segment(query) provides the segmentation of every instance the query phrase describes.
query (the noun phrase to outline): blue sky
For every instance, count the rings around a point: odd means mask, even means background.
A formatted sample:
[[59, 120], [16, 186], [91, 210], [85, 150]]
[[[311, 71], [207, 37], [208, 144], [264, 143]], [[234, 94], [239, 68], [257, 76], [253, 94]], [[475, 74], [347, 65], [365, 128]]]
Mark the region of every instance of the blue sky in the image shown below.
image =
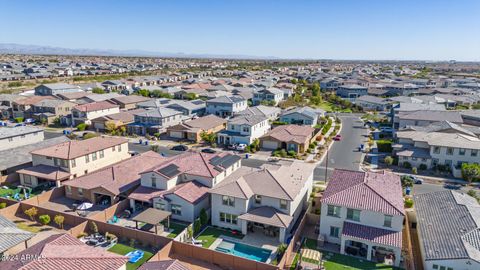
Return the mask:
[[480, 60], [480, 0], [404, 0], [400, 1], [380, 0], [320, 0], [316, 1], [298, 0], [260, 0], [188, 1], [184, 0], [168, 1], [77, 0], [73, 1], [31, 0], [0, 0], [0, 43], [12, 43], [57, 46], [71, 48], [114, 49], [123, 50], [144, 50], [160, 52], [172, 52], [220, 54], [235, 54], [289, 58], [340, 59], [365, 59]]

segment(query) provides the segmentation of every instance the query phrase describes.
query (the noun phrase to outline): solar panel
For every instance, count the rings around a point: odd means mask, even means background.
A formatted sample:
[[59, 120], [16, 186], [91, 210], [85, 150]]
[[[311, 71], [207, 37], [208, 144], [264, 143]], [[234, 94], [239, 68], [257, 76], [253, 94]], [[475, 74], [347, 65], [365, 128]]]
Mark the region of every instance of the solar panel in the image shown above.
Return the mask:
[[228, 154], [220, 158], [218, 158], [216, 157], [211, 159], [210, 164], [211, 164], [215, 166], [220, 166], [224, 168], [230, 167], [232, 165], [242, 158], [238, 157], [240, 156]]
[[179, 174], [181, 172], [177, 169], [180, 168], [174, 164], [171, 164], [167, 166], [158, 170], [158, 172], [169, 177], [172, 177]]

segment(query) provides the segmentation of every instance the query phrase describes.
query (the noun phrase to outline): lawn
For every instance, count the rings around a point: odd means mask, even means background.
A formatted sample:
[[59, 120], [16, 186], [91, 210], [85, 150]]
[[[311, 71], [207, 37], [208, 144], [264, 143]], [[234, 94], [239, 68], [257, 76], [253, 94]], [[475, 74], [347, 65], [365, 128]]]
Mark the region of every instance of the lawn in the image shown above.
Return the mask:
[[170, 238], [174, 238], [186, 228], [188, 227], [188, 224], [186, 224], [170, 222], [170, 228], [174, 230], [166, 237]]
[[234, 238], [242, 239], [244, 235], [240, 234], [233, 234], [231, 230], [228, 230], [211, 227], [207, 227], [200, 235], [196, 237], [196, 240], [201, 240], [202, 242], [202, 246], [206, 248], [209, 248], [216, 239], [223, 235]]
[[[144, 255], [142, 259], [141, 259], [137, 262], [132, 264], [128, 262], [126, 266], [127, 266], [126, 269], [129, 270], [134, 270], [138, 268], [143, 264], [149, 260], [154, 254], [150, 252], [147, 251], [141, 250], [144, 251]], [[127, 253], [136, 249], [126, 245], [121, 244], [117, 244], [107, 250], [109, 251], [120, 255], [126, 255]]]

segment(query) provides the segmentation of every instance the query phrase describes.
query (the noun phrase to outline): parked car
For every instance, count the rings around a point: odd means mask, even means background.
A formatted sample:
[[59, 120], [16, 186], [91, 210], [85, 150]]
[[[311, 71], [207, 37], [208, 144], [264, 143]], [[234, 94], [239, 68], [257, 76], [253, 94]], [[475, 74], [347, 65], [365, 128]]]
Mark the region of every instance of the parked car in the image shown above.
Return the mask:
[[235, 150], [240, 151], [244, 151], [246, 149], [247, 145], [245, 144], [238, 144], [235, 146]]
[[380, 131], [388, 133], [393, 133], [394, 131], [395, 130], [391, 127], [382, 127], [381, 126]]
[[132, 156], [140, 155], [139, 154], [139, 152], [135, 151], [128, 151], [128, 153]]
[[336, 135], [333, 139], [333, 140], [338, 141], [340, 141], [342, 137], [341, 136], [339, 133], [338, 135]]
[[420, 178], [416, 176], [412, 175], [410, 175], [410, 178], [413, 180], [414, 184], [423, 184], [423, 179]]
[[208, 153], [213, 154], [217, 152], [213, 149], [209, 148], [204, 148], [206, 149], [202, 149], [201, 152], [204, 153]]
[[188, 150], [188, 146], [184, 145], [175, 145], [177, 146], [173, 146], [170, 150], [179, 151], [186, 151]]

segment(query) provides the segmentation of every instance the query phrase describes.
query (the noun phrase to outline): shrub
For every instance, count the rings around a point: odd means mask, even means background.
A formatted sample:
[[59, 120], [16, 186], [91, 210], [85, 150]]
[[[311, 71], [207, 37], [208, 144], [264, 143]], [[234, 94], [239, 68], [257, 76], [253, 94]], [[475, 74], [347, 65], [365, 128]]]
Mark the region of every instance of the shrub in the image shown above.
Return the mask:
[[404, 205], [406, 208], [410, 208], [413, 207], [414, 202], [413, 201], [413, 200], [409, 198], [405, 200]]
[[403, 163], [403, 167], [407, 169], [413, 168], [412, 167], [411, 163], [410, 163], [406, 161], [404, 162]]
[[202, 207], [200, 214], [200, 222], [202, 226], [207, 224], [208, 220], [208, 216], [206, 210], [203, 208]]
[[393, 159], [391, 156], [386, 156], [384, 160], [385, 164], [389, 166], [390, 166], [392, 165], [394, 160]]
[[24, 118], [22, 117], [18, 117], [14, 119], [16, 123], [20, 123], [24, 122]]
[[480, 177], [480, 165], [472, 163], [473, 164], [463, 163], [461, 167], [462, 178], [470, 183], [473, 181], [477, 181]]
[[379, 152], [390, 153], [391, 153], [393, 149], [392, 148], [392, 142], [389, 140], [378, 140], [377, 143], [377, 147]]
[[0, 209], [6, 208], [7, 204], [5, 202], [1, 202], [3, 203], [0, 203]]
[[65, 219], [64, 216], [60, 215], [55, 215], [54, 220], [54, 221], [58, 226], [61, 229], [63, 229], [64, 219]]
[[91, 222], [90, 227], [90, 228], [93, 234], [94, 232], [94, 234], [98, 233], [98, 227], [95, 222]]
[[132, 239], [129, 240], [129, 245], [132, 249], [133, 248], [136, 246], [136, 240], [132, 238]]
[[77, 130], [82, 131], [83, 131], [87, 128], [87, 124], [83, 123], [81, 123], [76, 126]]
[[294, 150], [290, 150], [289, 152], [288, 150], [288, 156], [295, 157], [297, 156], [297, 154]]
[[50, 223], [51, 219], [49, 215], [46, 214], [44, 215], [39, 216], [39, 221], [44, 225], [48, 225]]
[[419, 166], [419, 170], [426, 170], [427, 169], [427, 165], [425, 164], [420, 164]]
[[118, 238], [117, 237], [115, 234], [109, 233], [107, 231], [106, 236], [106, 237], [108, 241], [112, 241]]
[[285, 125], [289, 124], [286, 122], [278, 121], [274, 121], [273, 120], [272, 125], [277, 125], [277, 126], [281, 125]]
[[412, 187], [414, 183], [412, 178], [406, 175], [402, 175], [404, 176], [401, 176], [401, 181], [402, 187]]
[[413, 167], [412, 170], [412, 174], [417, 174], [418, 172], [417, 168], [415, 167]]
[[95, 133], [88, 133], [84, 135], [83, 138], [84, 139], [86, 140], [89, 139], [99, 136]]
[[38, 209], [34, 207], [32, 207], [28, 209], [23, 212], [33, 221], [36, 216], [38, 213]]

